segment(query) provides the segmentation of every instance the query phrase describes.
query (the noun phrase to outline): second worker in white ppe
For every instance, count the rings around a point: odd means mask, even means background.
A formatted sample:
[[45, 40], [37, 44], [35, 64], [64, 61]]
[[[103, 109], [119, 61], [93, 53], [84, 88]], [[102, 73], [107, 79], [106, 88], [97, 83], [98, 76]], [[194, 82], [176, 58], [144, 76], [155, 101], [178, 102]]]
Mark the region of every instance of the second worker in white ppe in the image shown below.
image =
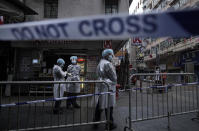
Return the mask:
[[[68, 74], [71, 74], [67, 76], [67, 81], [80, 81], [80, 73], [81, 69], [80, 65], [77, 64], [77, 56], [71, 56], [70, 59], [72, 64], [69, 65], [67, 69]], [[68, 84], [68, 94], [69, 98], [71, 96], [75, 96], [79, 93], [80, 93], [80, 84], [78, 83], [71, 83], [73, 84]], [[79, 108], [81, 107], [77, 104], [76, 99], [76, 97], [75, 98], [69, 99], [67, 101], [67, 106], [68, 108], [72, 106], [75, 108]]]

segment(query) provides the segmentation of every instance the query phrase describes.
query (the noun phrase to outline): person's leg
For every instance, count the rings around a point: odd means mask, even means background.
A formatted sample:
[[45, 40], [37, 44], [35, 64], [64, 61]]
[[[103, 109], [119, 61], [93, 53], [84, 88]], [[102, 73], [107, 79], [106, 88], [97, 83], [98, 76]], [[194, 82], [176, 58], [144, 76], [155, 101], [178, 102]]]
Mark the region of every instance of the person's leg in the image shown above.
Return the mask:
[[[73, 98], [73, 106], [76, 108], [80, 108], [80, 106], [78, 105], [76, 100], [78, 99], [76, 98], [77, 97]], [[75, 92], [73, 96], [78, 96], [77, 95], [77, 92], [76, 94]]]
[[60, 105], [61, 107], [61, 101], [55, 101], [55, 106], [53, 112], [55, 114], [62, 113], [60, 112], [61, 110]]
[[74, 107], [76, 108], [80, 108], [80, 105], [77, 104], [76, 98], [74, 98]]
[[54, 110], [58, 110], [58, 101], [55, 101], [55, 103]]
[[[67, 109], [70, 105], [70, 99], [67, 99]], [[70, 97], [70, 93], [69, 94], [68, 92], [67, 97]]]
[[[72, 104], [72, 99], [67, 99], [67, 108], [71, 108], [70, 107]], [[68, 93], [67, 97], [71, 97], [72, 95], [72, 93]]]
[[[92, 121], [96, 122], [101, 120], [101, 114], [103, 110], [101, 108], [100, 110], [99, 103], [98, 101], [97, 107], [96, 105], [94, 120]], [[96, 124], [92, 127], [96, 129], [97, 127], [98, 129], [98, 125]]]
[[62, 111], [61, 104], [62, 101], [60, 101], [62, 100], [58, 101], [58, 110], [61, 111]]
[[[113, 107], [110, 107], [110, 128], [109, 129], [111, 130], [117, 128], [117, 126], [114, 122], [113, 115]], [[108, 109], [106, 107], [105, 111], [106, 119], [108, 118]], [[107, 124], [106, 126], [106, 130], [108, 128]]]
[[[113, 122], [113, 107], [110, 107], [110, 120], [112, 124]], [[105, 111], [106, 119], [108, 118], [108, 109], [106, 107]]]
[[100, 121], [101, 117], [102, 109], [100, 109], [99, 105], [99, 101], [96, 107], [95, 114], [95, 115], [94, 121]]
[[75, 99], [75, 93], [71, 93], [71, 97], [73, 97], [69, 100], [71, 100], [71, 104], [74, 108], [75, 106], [76, 97]]

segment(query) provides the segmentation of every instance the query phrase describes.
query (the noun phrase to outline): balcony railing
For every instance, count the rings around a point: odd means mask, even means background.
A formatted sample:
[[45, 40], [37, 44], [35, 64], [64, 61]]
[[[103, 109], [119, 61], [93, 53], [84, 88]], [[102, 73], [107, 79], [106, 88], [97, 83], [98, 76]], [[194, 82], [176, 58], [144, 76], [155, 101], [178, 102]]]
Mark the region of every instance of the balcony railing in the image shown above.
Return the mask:
[[[185, 50], [190, 48], [194, 48], [199, 42], [199, 37], [197, 36], [198, 37], [193, 37], [189, 39], [186, 39], [186, 41], [182, 41], [175, 44], [172, 44], [168, 47], [162, 50], [158, 50], [158, 54], [161, 55], [166, 53], [173, 52], [173, 53]], [[156, 54], [155, 53], [151, 54], [152, 57], [149, 56], [151, 55], [144, 56], [144, 61], [146, 61], [151, 60], [156, 58]]]
[[162, 1], [163, 0], [154, 0], [153, 3], [153, 9], [157, 7]]

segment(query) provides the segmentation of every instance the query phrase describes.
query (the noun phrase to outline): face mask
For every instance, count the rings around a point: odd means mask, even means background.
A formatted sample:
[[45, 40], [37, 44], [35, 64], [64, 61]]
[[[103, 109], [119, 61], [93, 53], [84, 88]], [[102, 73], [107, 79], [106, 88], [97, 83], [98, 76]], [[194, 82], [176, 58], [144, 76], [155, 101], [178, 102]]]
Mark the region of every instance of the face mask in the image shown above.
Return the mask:
[[108, 61], [112, 62], [113, 58], [113, 56], [111, 55], [108, 56]]
[[76, 64], [76, 60], [74, 59], [72, 59], [72, 64]]

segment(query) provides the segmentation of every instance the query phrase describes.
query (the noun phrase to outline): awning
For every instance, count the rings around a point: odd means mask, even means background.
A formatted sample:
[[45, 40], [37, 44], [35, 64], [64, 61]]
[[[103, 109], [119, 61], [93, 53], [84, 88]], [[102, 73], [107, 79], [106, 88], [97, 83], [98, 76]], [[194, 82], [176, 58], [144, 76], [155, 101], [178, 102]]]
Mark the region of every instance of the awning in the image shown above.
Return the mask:
[[38, 13], [33, 10], [32, 9], [28, 7], [23, 3], [18, 0], [1, 0], [0, 5], [0, 15], [4, 16], [5, 15], [19, 16], [24, 15], [37, 15]]

